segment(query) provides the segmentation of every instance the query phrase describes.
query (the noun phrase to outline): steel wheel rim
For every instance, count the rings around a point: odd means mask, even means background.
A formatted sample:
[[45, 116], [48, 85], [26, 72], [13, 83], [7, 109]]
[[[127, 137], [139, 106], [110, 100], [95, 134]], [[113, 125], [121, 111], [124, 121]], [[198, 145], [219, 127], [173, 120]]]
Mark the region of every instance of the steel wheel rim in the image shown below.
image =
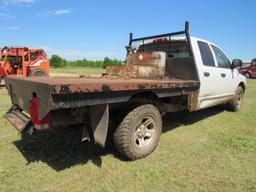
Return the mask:
[[154, 138], [156, 130], [156, 125], [155, 120], [151, 117], [146, 117], [144, 118], [143, 118], [137, 127], [136, 127], [134, 136], [135, 140], [135, 143], [137, 147], [142, 148], [147, 146], [150, 145], [150, 144]]
[[238, 108], [241, 106], [242, 100], [242, 93], [240, 90], [238, 94], [237, 93], [236, 104]]

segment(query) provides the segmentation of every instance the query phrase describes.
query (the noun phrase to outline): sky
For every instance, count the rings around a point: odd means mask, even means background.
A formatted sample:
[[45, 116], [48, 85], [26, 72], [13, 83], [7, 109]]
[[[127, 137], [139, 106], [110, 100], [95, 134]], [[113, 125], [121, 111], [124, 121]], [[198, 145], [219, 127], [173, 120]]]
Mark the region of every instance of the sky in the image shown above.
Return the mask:
[[146, 0], [96, 0], [92, 1], [84, 0], [0, 0], [0, 47], [11, 45], [25, 46], [33, 48], [43, 48], [49, 56], [53, 54], [57, 54], [69, 60], [81, 59], [85, 58], [95, 60], [101, 59], [107, 56], [111, 58], [124, 59], [126, 54], [125, 47], [128, 42], [128, 34], [133, 31], [135, 37], [146, 36], [183, 30], [185, 20], [190, 21], [190, 35], [208, 40], [216, 44], [225, 51], [230, 60], [237, 58], [248, 61], [256, 57], [256, 0], [185, 0], [181, 1], [161, 0], [154, 1]]

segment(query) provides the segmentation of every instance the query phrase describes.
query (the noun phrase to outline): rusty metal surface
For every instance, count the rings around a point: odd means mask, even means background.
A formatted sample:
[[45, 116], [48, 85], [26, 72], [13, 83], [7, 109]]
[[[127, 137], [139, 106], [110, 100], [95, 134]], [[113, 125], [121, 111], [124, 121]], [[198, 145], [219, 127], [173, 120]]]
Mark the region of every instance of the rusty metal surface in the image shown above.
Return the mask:
[[191, 111], [196, 111], [198, 109], [198, 105], [199, 101], [198, 103], [199, 94], [200, 93], [197, 92], [189, 94], [188, 101], [188, 103], [189, 111], [193, 112]]
[[[38, 95], [38, 97], [48, 97], [52, 94], [78, 93], [83, 92], [87, 93], [90, 92], [100, 92], [123, 91], [139, 90], [162, 89], [182, 87], [199, 86], [199, 82], [197, 81], [186, 80], [174, 79], [155, 80], [145, 79], [121, 79], [99, 78], [68, 78], [38, 77], [34, 78], [14, 77], [7, 77], [7, 84], [11, 84], [15, 90], [16, 93], [20, 93], [20, 95], [31, 97], [31, 92], [40, 92], [41, 95]], [[22, 107], [28, 104], [20, 103], [18, 104]], [[7, 86], [8, 89], [11, 88]]]
[[101, 104], [125, 102], [133, 95], [140, 92], [152, 91], [160, 97], [166, 97], [176, 95], [188, 94], [198, 90], [200, 83], [197, 81], [186, 81], [178, 79], [172, 79], [168, 78], [164, 79], [133, 79], [123, 78], [113, 79], [108, 77], [94, 78], [64, 78], [42, 77], [17, 77], [11, 76], [6, 78], [6, 86], [12, 98], [12, 103], [27, 111], [28, 111], [29, 103], [32, 97], [33, 92], [36, 93], [39, 100], [39, 116], [41, 120], [50, 110], [81, 107]]
[[[128, 55], [126, 64], [129, 66], [134, 65], [151, 66], [160, 67], [164, 67], [165, 61], [165, 59], [164, 52], [154, 51], [146, 51], [142, 52], [138, 52], [133, 54]], [[163, 60], [164, 62], [160, 62]]]
[[[78, 93], [81, 92], [99, 92], [122, 91], [139, 90], [161, 89], [181, 87], [200, 86], [198, 81], [176, 79], [174, 78], [167, 78], [162, 80], [158, 79], [124, 79], [118, 78], [120, 79], [102, 78], [68, 78], [38, 77], [32, 78], [16, 77], [8, 77], [7, 83], [11, 81], [9, 80], [15, 81], [21, 86], [16, 89], [26, 93], [26, 84], [30, 90], [34, 90], [34, 92], [40, 91], [40, 88], [47, 90], [46, 94], [44, 95], [53, 94]], [[36, 87], [30, 87], [34, 85]]]
[[111, 66], [107, 67], [106, 72], [106, 73], [108, 77], [117, 78], [124, 77], [129, 78], [127, 77], [132, 78], [137, 78], [138, 74], [137, 76], [137, 67], [135, 66], [128, 66], [124, 65], [126, 66]]
[[65, 93], [88, 92], [99, 92], [122, 91], [139, 90], [161, 89], [169, 88], [182, 87], [194, 86], [198, 85], [198, 81], [184, 81], [175, 79], [163, 80], [157, 80], [135, 79], [114, 79], [102, 78], [98, 79], [94, 78], [80, 78], [82, 79], [78, 79], [68, 80], [66, 79], [52, 80], [56, 83], [51, 85], [53, 94], [54, 93], [62, 94]]
[[137, 65], [133, 65], [135, 66], [122, 66], [108, 67], [106, 71], [109, 77], [113, 79], [116, 78], [149, 78], [160, 79], [164, 77], [165, 73], [165, 69], [162, 67], [143, 66]]
[[107, 67], [106, 73], [108, 74], [108, 77], [113, 78], [118, 78], [122, 77], [127, 78], [147, 78], [160, 79], [164, 78], [165, 73], [165, 69], [166, 53], [157, 51], [147, 51], [145, 52], [141, 52], [135, 53], [128, 55], [127, 59], [126, 64], [125, 66], [117, 66]]

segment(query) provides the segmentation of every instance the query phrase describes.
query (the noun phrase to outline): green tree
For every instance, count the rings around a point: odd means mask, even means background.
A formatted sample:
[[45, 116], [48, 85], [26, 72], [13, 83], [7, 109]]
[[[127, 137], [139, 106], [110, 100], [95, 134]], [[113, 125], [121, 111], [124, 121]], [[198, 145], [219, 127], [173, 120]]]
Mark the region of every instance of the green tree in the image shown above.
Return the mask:
[[62, 67], [62, 58], [57, 55], [52, 55], [52, 57], [50, 59], [50, 66], [56, 68]]
[[88, 60], [84, 58], [85, 59], [80, 59], [72, 61], [67, 60], [57, 55], [52, 55], [52, 56], [50, 59], [50, 63], [51, 67], [57, 68], [62, 67], [70, 66], [75, 67], [96, 67], [105, 68], [108, 66], [117, 66], [122, 64], [122, 61], [120, 60], [115, 59], [111, 59], [107, 57], [106, 57], [102, 60]]
[[61, 67], [66, 67], [68, 65], [68, 61], [66, 59], [62, 59], [62, 63]]
[[110, 65], [111, 65], [111, 60], [107, 57], [105, 57], [103, 61], [103, 66], [101, 67], [105, 68]]

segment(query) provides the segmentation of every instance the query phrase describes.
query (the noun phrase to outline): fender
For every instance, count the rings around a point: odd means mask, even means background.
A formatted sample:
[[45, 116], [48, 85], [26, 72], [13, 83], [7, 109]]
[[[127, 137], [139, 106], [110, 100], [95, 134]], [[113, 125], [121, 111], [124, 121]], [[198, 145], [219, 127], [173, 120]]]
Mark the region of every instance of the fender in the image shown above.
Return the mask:
[[36, 76], [34, 75], [38, 72], [42, 72], [41, 73], [45, 74], [45, 76], [49, 76], [48, 72], [45, 70], [41, 68], [34, 68], [36, 69], [31, 68], [31, 72], [30, 70], [29, 76]]

